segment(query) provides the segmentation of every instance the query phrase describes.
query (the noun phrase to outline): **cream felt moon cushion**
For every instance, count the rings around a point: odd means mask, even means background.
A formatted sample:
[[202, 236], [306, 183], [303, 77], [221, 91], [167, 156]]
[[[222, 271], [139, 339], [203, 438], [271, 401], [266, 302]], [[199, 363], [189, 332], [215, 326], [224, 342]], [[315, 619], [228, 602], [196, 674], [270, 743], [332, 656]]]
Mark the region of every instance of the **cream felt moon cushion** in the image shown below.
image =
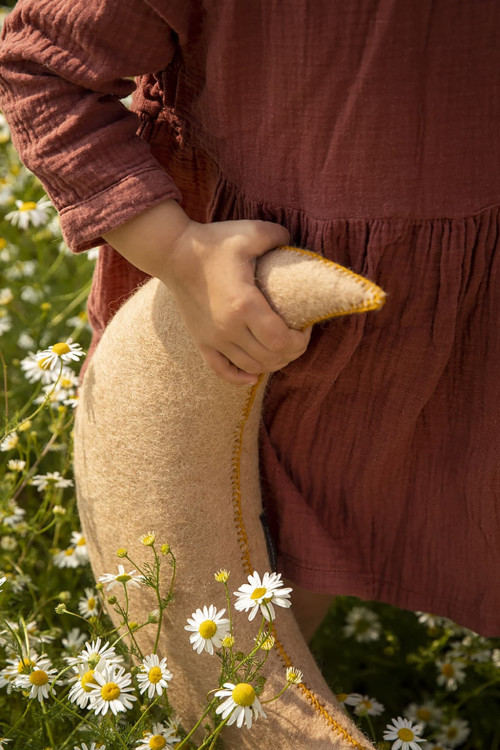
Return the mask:
[[[154, 278], [137, 291], [112, 319], [85, 373], [76, 419], [75, 438], [75, 469], [80, 516], [95, 575], [117, 571], [116, 548], [124, 546], [137, 564], [149, 560], [150, 550], [140, 543], [139, 536], [153, 529], [159, 542], [168, 542], [178, 559], [174, 601], [167, 607], [159, 656], [166, 656], [174, 676], [169, 689], [169, 699], [189, 730], [201, 715], [208, 691], [218, 686], [219, 658], [194, 652], [184, 627], [193, 612], [204, 605], [226, 606], [222, 585], [214, 580], [214, 572], [221, 568], [229, 569], [232, 592], [255, 570], [262, 574], [271, 569], [260, 519], [261, 507], [258, 465], [258, 427], [266, 376], [255, 387], [236, 386], [223, 382], [205, 365], [184, 326], [168, 288]], [[267, 719], [259, 718], [250, 729], [224, 728], [224, 747], [232, 749], [278, 747], [282, 750], [360, 749], [373, 747], [342, 711], [321, 675], [293, 617], [293, 592], [291, 609], [278, 608], [275, 624], [276, 644], [265, 666], [266, 682], [263, 699], [274, 696], [284, 684], [286, 666], [293, 665], [304, 672], [304, 684], [290, 687], [281, 699], [266, 706]], [[310, 252], [283, 246], [259, 259], [256, 270], [257, 282], [270, 302], [290, 326], [298, 329], [329, 317], [374, 309], [382, 305], [385, 293], [369, 281]], [[157, 606], [150, 590], [143, 587], [130, 593], [132, 618], [141, 621]], [[245, 613], [233, 613], [237, 647], [250, 649], [257, 630]], [[155, 631], [154, 624], [137, 632], [145, 654], [152, 653]]]

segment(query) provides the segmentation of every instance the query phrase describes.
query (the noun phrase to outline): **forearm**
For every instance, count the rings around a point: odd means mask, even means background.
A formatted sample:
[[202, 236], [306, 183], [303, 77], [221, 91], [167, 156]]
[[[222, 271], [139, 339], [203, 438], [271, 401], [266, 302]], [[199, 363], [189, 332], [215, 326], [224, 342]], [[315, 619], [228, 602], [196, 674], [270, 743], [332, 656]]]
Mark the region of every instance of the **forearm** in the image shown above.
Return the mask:
[[167, 269], [169, 258], [177, 241], [191, 221], [176, 200], [168, 199], [137, 215], [133, 219], [106, 233], [104, 237], [116, 250], [132, 264], [149, 275], [157, 277], [166, 282]]

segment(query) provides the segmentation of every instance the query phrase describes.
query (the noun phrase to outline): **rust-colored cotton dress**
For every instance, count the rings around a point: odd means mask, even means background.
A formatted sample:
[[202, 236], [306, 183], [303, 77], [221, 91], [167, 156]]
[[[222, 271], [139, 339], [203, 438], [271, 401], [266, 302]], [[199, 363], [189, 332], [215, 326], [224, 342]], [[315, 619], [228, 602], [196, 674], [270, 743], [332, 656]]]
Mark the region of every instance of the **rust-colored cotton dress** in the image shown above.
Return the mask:
[[[315, 330], [307, 354], [271, 378], [262, 428], [262, 473], [268, 512], [279, 553], [279, 570], [304, 587], [333, 593], [352, 594], [446, 615], [486, 635], [500, 635], [500, 452], [499, 448], [500, 342], [500, 5], [499, 1], [425, 0], [416, 3], [387, 0], [250, 0], [20, 0], [6, 25], [1, 51], [1, 101], [23, 160], [40, 176], [59, 210], [67, 242], [77, 251], [102, 243], [102, 234], [165, 198], [176, 197], [194, 220], [257, 218], [280, 222], [289, 229], [293, 243], [315, 250], [371, 278], [388, 292], [388, 301], [380, 313], [333, 321]], [[100, 253], [88, 309], [97, 339], [114, 311], [144, 276], [107, 246]], [[132, 75], [139, 76], [135, 102], [140, 124], [117, 100], [131, 90]]]

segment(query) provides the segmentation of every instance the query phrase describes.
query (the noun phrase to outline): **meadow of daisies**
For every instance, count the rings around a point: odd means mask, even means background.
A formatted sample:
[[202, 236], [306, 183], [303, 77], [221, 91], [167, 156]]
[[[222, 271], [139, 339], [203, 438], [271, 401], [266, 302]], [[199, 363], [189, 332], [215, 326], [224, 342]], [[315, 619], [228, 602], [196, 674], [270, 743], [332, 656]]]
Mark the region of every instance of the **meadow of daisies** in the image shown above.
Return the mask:
[[[85, 307], [97, 250], [77, 256], [69, 252], [61, 236], [57, 216], [37, 179], [22, 166], [12, 146], [7, 124], [0, 114], [0, 357], [2, 370], [0, 412], [0, 749], [73, 750], [223, 747], [224, 725], [234, 723], [244, 731], [256, 721], [266, 721], [265, 702], [276, 697], [265, 694], [265, 661], [273, 640], [270, 628], [281, 607], [293, 606], [293, 591], [284, 588], [279, 575], [261, 572], [247, 582], [232, 580], [228, 571], [211, 571], [221, 585], [221, 602], [204, 602], [201, 580], [199, 608], [187, 616], [185, 629], [177, 638], [189, 639], [200, 658], [200, 675], [204, 659], [220, 658], [221, 674], [195, 736], [170, 709], [169, 692], [175, 689], [175, 676], [168, 668], [168, 656], [156, 651], [145, 655], [135, 645], [134, 632], [148, 622], [161, 630], [163, 613], [175, 592], [175, 551], [146, 527], [141, 541], [151, 549], [151, 566], [138, 571], [124, 549], [117, 549], [116, 567], [94, 581], [90, 570], [85, 540], [79, 527], [72, 470], [72, 429], [77, 399], [78, 373], [91, 337]], [[442, 618], [339, 597], [313, 641], [313, 652], [340, 702], [379, 748], [398, 750], [496, 749], [500, 747], [500, 641], [485, 639]], [[156, 590], [158, 608], [144, 614], [144, 623], [132, 623], [115, 593], [119, 590], [131, 598], [140, 585]], [[250, 654], [239, 653], [231, 625], [235, 616], [256, 617], [256, 646]], [[160, 565], [171, 567], [172, 590], [160, 591], [158, 583]], [[292, 667], [283, 674], [283, 690], [294, 689], [303, 676]], [[104, 607], [114, 608], [124, 624], [120, 630], [112, 628]], [[154, 530], [154, 519], [146, 520]]]

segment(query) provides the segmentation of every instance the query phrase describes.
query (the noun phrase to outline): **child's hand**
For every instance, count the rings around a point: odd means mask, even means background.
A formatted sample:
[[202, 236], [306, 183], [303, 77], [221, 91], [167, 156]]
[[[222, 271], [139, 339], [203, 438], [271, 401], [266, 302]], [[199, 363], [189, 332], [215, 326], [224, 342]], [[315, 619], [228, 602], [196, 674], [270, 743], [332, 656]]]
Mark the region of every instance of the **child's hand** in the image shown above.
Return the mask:
[[124, 225], [106, 234], [106, 240], [132, 263], [146, 272], [159, 278], [171, 289], [186, 324], [206, 363], [223, 379], [234, 384], [256, 383], [258, 373], [276, 371], [301, 355], [307, 347], [311, 329], [303, 332], [291, 330], [270, 306], [254, 283], [255, 258], [275, 247], [289, 242], [289, 234], [283, 226], [269, 222], [245, 220], [201, 224], [190, 220], [175, 201], [171, 200], [158, 205]]

